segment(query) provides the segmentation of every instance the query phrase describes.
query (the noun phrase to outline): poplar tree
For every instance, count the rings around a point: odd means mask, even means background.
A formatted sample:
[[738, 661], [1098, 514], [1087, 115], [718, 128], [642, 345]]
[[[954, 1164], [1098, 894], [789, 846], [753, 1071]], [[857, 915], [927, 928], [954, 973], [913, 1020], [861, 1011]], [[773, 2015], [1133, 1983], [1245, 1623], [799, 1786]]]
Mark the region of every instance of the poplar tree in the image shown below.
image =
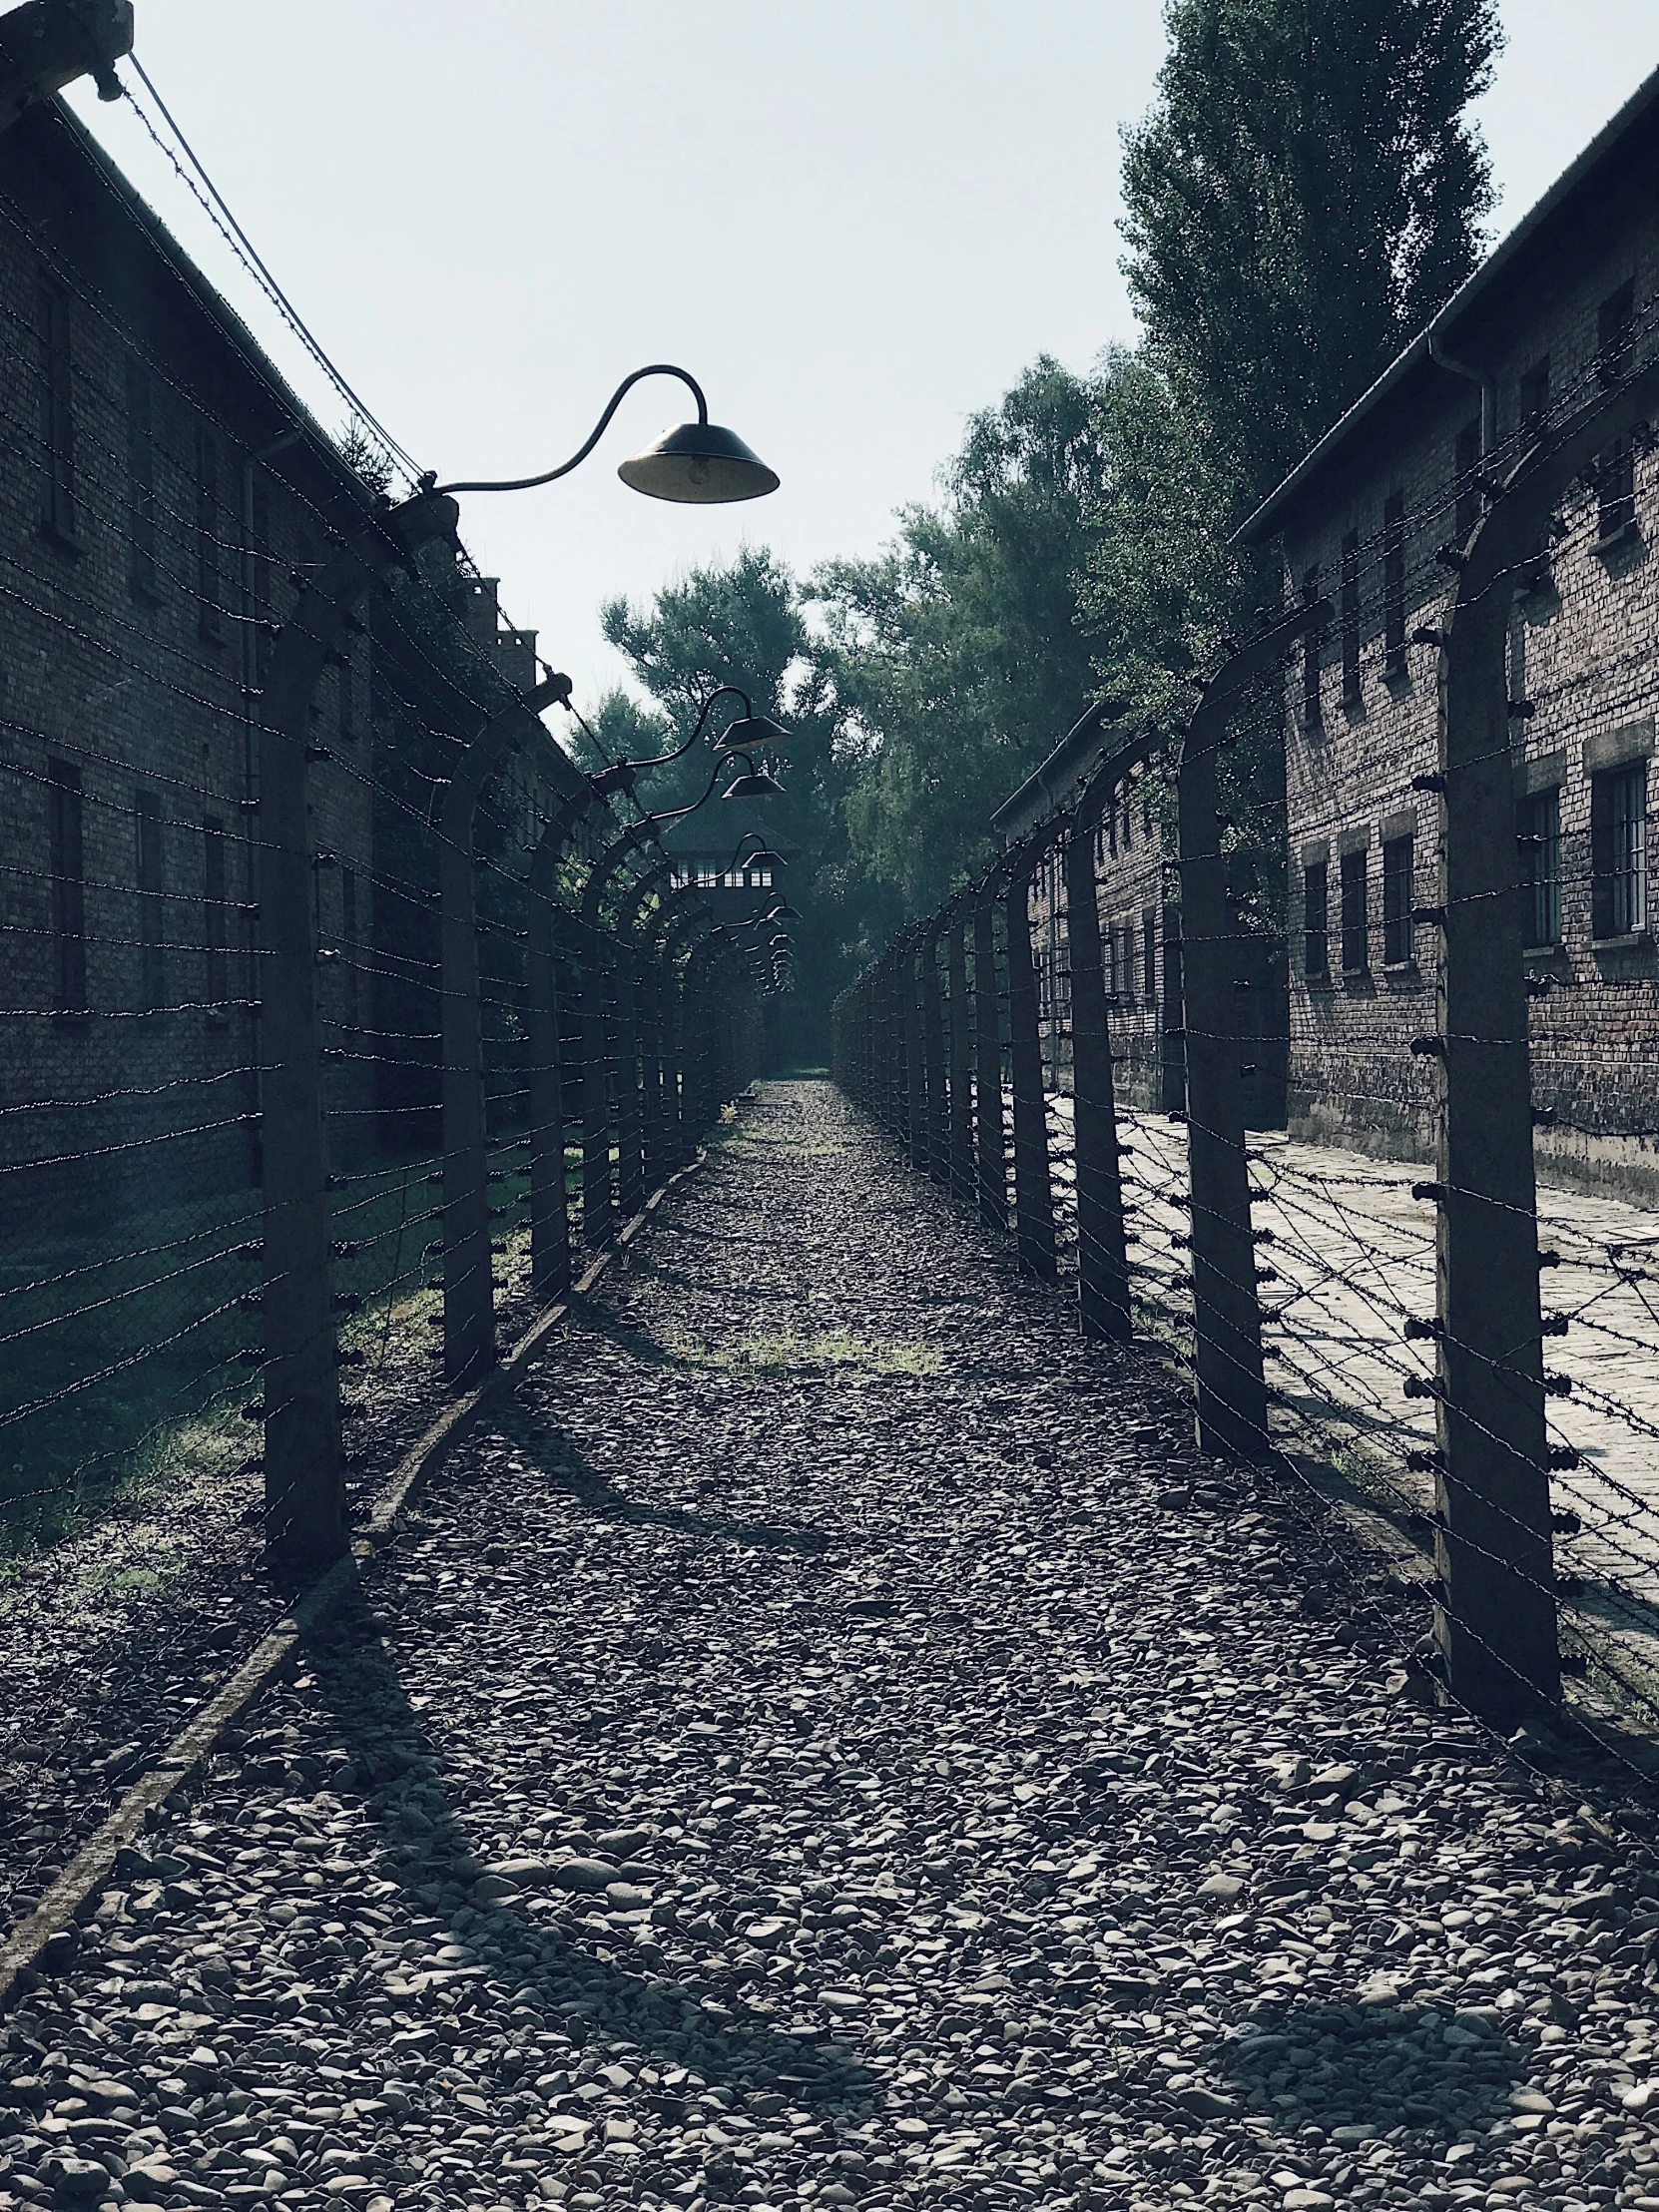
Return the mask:
[[1238, 521], [1361, 394], [1475, 267], [1493, 197], [1486, 149], [1467, 108], [1488, 85], [1501, 38], [1496, 0], [1169, 0], [1169, 47], [1152, 112], [1124, 137], [1125, 273], [1145, 329], [1148, 353], [1223, 464]]

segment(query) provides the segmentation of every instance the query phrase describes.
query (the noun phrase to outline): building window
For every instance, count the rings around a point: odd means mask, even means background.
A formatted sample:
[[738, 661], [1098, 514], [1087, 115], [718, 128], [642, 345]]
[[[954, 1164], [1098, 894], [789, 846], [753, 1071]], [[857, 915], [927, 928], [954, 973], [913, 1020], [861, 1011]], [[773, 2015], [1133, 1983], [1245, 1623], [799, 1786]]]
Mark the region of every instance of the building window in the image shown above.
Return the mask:
[[1155, 1007], [1157, 996], [1157, 913], [1155, 908], [1149, 907], [1143, 910], [1141, 925], [1142, 965], [1142, 997], [1147, 1007]]
[[1519, 382], [1519, 429], [1523, 439], [1532, 440], [1541, 435], [1548, 422], [1550, 402], [1550, 357], [1546, 354], [1524, 371]]
[[199, 426], [196, 439], [195, 528], [199, 635], [210, 644], [223, 641], [219, 524], [220, 510], [217, 442], [209, 431]]
[[205, 1002], [209, 1008], [222, 1008], [228, 996], [227, 947], [226, 831], [222, 819], [208, 816], [204, 824], [204, 900]]
[[1561, 934], [1560, 871], [1560, 790], [1550, 789], [1523, 798], [1516, 813], [1519, 872], [1523, 893], [1522, 923], [1524, 943], [1531, 948], [1557, 945]]
[[1329, 975], [1329, 876], [1328, 863], [1322, 861], [1304, 866], [1304, 941], [1305, 973], [1311, 979], [1326, 979]]
[[[1614, 439], [1595, 459], [1595, 476], [1599, 513], [1599, 532], [1603, 541], [1617, 536], [1635, 522], [1634, 451], [1629, 436]], [[1602, 302], [1598, 311], [1597, 374], [1603, 389], [1612, 389], [1629, 374], [1634, 346], [1634, 285], [1628, 281]]]
[[251, 617], [248, 653], [251, 681], [255, 689], [263, 689], [268, 673], [273, 643], [274, 604], [272, 594], [270, 487], [266, 477], [256, 469], [253, 473], [249, 501], [247, 545], [248, 561], [247, 583]]
[[83, 803], [81, 771], [72, 764], [55, 760], [48, 764], [49, 860], [53, 889], [53, 923], [56, 957], [55, 1000], [60, 1011], [82, 1011], [88, 1006], [85, 937], [85, 879], [83, 845]]
[[1386, 677], [1397, 680], [1406, 673], [1405, 634], [1405, 527], [1403, 494], [1395, 491], [1385, 502], [1383, 532], [1384, 669]]
[[[1304, 633], [1302, 645], [1303, 701], [1304, 724], [1310, 730], [1319, 729], [1323, 720], [1321, 677], [1322, 667], [1322, 641], [1319, 624], [1313, 622]], [[1301, 588], [1304, 605], [1312, 607], [1320, 597], [1320, 569], [1316, 563], [1304, 571]]]
[[1342, 957], [1344, 973], [1365, 974], [1370, 967], [1369, 921], [1369, 856], [1366, 848], [1342, 854], [1340, 887], [1341, 891]]
[[1595, 938], [1618, 937], [1646, 930], [1646, 821], [1647, 767], [1643, 762], [1591, 778], [1592, 877], [1592, 928]]
[[1598, 379], [1604, 389], [1614, 388], [1629, 375], [1634, 348], [1635, 318], [1633, 281], [1626, 281], [1602, 301], [1598, 309], [1598, 344], [1596, 364]]
[[152, 383], [149, 374], [138, 361], [129, 356], [126, 373], [129, 519], [129, 584], [136, 594], [153, 598], [156, 594], [156, 497]]
[[1407, 834], [1382, 843], [1384, 961], [1389, 965], [1404, 965], [1414, 960], [1414, 928], [1412, 918], [1414, 858], [1414, 835]]
[[1119, 980], [1119, 992], [1126, 1005], [1133, 1005], [1135, 997], [1135, 948], [1133, 923], [1127, 921], [1113, 931], [1119, 942], [1115, 962]]
[[162, 816], [159, 797], [154, 792], [140, 791], [135, 800], [137, 842], [136, 857], [141, 1004], [146, 1011], [156, 1011], [164, 999], [165, 881]]
[[1480, 420], [1476, 416], [1457, 433], [1454, 452], [1454, 509], [1453, 532], [1455, 542], [1460, 547], [1475, 527], [1481, 513], [1478, 479], [1482, 453]]
[[356, 733], [355, 716], [355, 672], [349, 649], [342, 649], [338, 669], [338, 734], [341, 740], [348, 743], [354, 741]]
[[342, 911], [341, 929], [345, 988], [345, 1020], [348, 1028], [355, 1030], [360, 1024], [358, 945], [357, 874], [352, 867], [342, 867], [340, 876]]
[[42, 285], [39, 295], [41, 346], [41, 525], [48, 535], [66, 544], [74, 542], [76, 516], [72, 386], [69, 305], [66, 295], [53, 285]]
[[1361, 614], [1359, 533], [1351, 530], [1343, 539], [1341, 554], [1341, 636], [1343, 697], [1346, 708], [1357, 710], [1362, 703], [1361, 656]]

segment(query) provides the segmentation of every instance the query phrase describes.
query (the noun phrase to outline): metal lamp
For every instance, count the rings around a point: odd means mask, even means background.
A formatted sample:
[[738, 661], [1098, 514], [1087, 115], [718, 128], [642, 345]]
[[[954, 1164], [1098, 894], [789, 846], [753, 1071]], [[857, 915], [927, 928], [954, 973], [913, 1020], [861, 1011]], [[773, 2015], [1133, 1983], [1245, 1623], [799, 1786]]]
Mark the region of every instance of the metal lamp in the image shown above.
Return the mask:
[[621, 481], [646, 495], [679, 503], [733, 503], [766, 495], [779, 488], [780, 478], [734, 431], [709, 422], [706, 397], [693, 375], [672, 363], [653, 363], [632, 372], [617, 388], [589, 438], [569, 460], [547, 471], [518, 479], [464, 481], [422, 488], [448, 494], [467, 492], [502, 492], [536, 488], [568, 474], [591, 454], [627, 392], [641, 379], [658, 374], [675, 376], [688, 386], [697, 401], [698, 419], [665, 432], [655, 443], [619, 466]]

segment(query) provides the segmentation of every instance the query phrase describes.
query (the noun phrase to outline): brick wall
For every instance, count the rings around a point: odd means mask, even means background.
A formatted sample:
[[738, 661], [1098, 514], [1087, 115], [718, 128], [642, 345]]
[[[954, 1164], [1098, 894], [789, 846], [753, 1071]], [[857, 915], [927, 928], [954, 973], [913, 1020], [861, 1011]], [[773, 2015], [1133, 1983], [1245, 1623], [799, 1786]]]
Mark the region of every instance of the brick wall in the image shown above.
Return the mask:
[[[1433, 626], [1454, 579], [1436, 550], [1465, 535], [1481, 509], [1470, 475], [1481, 399], [1473, 384], [1444, 371], [1424, 374], [1304, 491], [1284, 531], [1288, 591], [1326, 592], [1336, 608], [1313, 669], [1294, 667], [1286, 683], [1292, 1006], [1290, 1117], [1293, 1132], [1397, 1157], [1426, 1157], [1433, 1143], [1431, 1062], [1409, 1053], [1410, 1037], [1436, 1027], [1437, 931], [1399, 911], [1436, 902], [1436, 802], [1410, 785], [1436, 766], [1436, 649], [1409, 634]], [[1516, 793], [1526, 835], [1549, 829], [1550, 794], [1559, 810], [1559, 938], [1528, 957], [1547, 994], [1533, 1001], [1534, 1096], [1563, 1126], [1540, 1134], [1540, 1169], [1575, 1184], [1659, 1200], [1659, 1153], [1644, 1132], [1659, 1125], [1659, 966], [1649, 923], [1614, 928], [1592, 883], [1592, 779], [1625, 772], [1639, 837], [1648, 814], [1642, 783], [1659, 705], [1659, 590], [1651, 548], [1659, 510], [1659, 459], [1633, 454], [1629, 522], [1613, 530], [1596, 485], [1578, 485], [1563, 512], [1566, 534], [1518, 582], [1510, 635], [1510, 694], [1532, 710], [1510, 720]], [[1538, 253], [1491, 306], [1483, 356], [1493, 369], [1496, 444], [1487, 464], [1499, 472], [1538, 434], [1541, 368], [1547, 363], [1549, 422], [1591, 395], [1606, 375], [1609, 319], [1628, 285], [1632, 361], [1653, 354], [1659, 240], [1650, 200], [1629, 197], [1551, 260]], [[1528, 936], [1549, 936], [1555, 918], [1542, 910]], [[1328, 971], [1318, 972], [1322, 919]]]

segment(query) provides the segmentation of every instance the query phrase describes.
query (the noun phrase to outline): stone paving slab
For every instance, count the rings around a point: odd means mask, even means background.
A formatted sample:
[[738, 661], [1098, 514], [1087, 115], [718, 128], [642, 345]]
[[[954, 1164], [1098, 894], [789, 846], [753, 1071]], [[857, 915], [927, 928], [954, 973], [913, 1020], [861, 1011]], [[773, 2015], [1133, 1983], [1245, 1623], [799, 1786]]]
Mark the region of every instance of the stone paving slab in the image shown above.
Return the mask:
[[1542, 1775], [1419, 1698], [1396, 1641], [1405, 1623], [1312, 1493], [1201, 1461], [1180, 1384], [1139, 1356], [1078, 1346], [1060, 1292], [1018, 1283], [1004, 1247], [961, 1219], [825, 1085], [769, 1085], [702, 1182], [670, 1203], [506, 1412], [454, 1454], [406, 1531], [200, 1780], [175, 1791], [78, 1934], [66, 1934], [0, 2029], [0, 2212], [25, 2204], [358, 2207], [889, 2206], [1078, 2208], [1630, 2205], [1659, 2197], [1653, 1819], [1571, 1743]]

